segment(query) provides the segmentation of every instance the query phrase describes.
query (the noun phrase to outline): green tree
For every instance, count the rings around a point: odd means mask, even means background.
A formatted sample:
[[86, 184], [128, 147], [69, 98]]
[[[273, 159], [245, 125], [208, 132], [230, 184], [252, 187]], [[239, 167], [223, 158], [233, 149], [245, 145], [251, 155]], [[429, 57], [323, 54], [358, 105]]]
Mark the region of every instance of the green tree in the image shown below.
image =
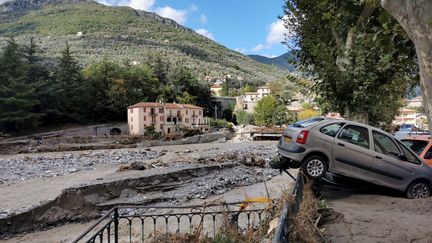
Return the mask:
[[280, 105], [276, 107], [273, 113], [273, 115], [272, 124], [275, 125], [280, 126], [289, 124], [292, 119], [287, 108], [283, 105]]
[[245, 125], [249, 125], [254, 123], [254, 119], [253, 114], [249, 113], [245, 111], [237, 111], [235, 114], [237, 123], [240, 124]]
[[347, 118], [373, 124], [381, 122], [390, 122], [396, 114], [408, 89], [416, 83], [418, 73], [414, 49], [407, 35], [393, 18], [379, 6], [379, 0], [364, 1], [352, 0], [342, 1], [312, 0], [286, 0], [284, 11], [286, 16], [284, 20], [286, 25], [295, 35], [287, 42], [299, 48], [298, 52], [299, 66], [315, 80], [312, 89], [317, 95], [317, 101], [324, 111], [337, 111]]
[[81, 69], [79, 66], [77, 61], [73, 58], [72, 53], [70, 49], [70, 46], [67, 41], [66, 44], [65, 49], [63, 50], [59, 59], [59, 62], [54, 72], [55, 82], [59, 86], [58, 97], [58, 101], [57, 101], [61, 115], [62, 121], [73, 121], [78, 122], [83, 120], [83, 110], [81, 109], [83, 100], [83, 96], [84, 92], [83, 87], [83, 77], [81, 73]]
[[[120, 79], [123, 71], [119, 65], [105, 59], [100, 62], [92, 64], [82, 71], [85, 79], [85, 110], [87, 119], [93, 121], [103, 121], [105, 122], [115, 120], [120, 120], [123, 116], [118, 114], [124, 114], [125, 106], [121, 111], [114, 108], [112, 104], [114, 103], [113, 97], [109, 96], [114, 93], [113, 87], [116, 83], [116, 81]], [[115, 96], [116, 99], [119, 96]]]
[[260, 100], [257, 103], [255, 110], [254, 116], [255, 120], [255, 124], [259, 126], [264, 126], [269, 127], [273, 125], [274, 125], [273, 115], [278, 105], [277, 101], [274, 96], [269, 95], [269, 96], [264, 97]]
[[[384, 8], [392, 14], [405, 30], [410, 38], [414, 43], [418, 59], [420, 74], [420, 79], [425, 109], [430, 124], [432, 121], [432, 68], [430, 64], [432, 57], [432, 1], [415, 0], [411, 1], [397, 0], [381, 0], [381, 3]], [[429, 126], [429, 131], [432, 132], [432, 126]]]
[[29, 82], [28, 75], [27, 77], [28, 66], [25, 62], [25, 56], [22, 50], [12, 37], [10, 38], [2, 52], [0, 58], [0, 130], [7, 132], [16, 132], [24, 129], [28, 129], [36, 125], [41, 115], [34, 112], [34, 108], [38, 105], [38, 101], [35, 97], [35, 85]]
[[37, 45], [34, 37], [31, 37], [30, 40], [29, 45], [25, 47], [24, 51], [26, 63], [28, 67], [27, 72], [27, 78], [29, 83], [34, 86], [35, 90], [34, 91], [35, 98], [39, 101], [38, 105], [34, 107], [34, 112], [35, 112], [41, 115], [41, 124], [52, 124], [57, 122], [60, 115], [59, 107], [59, 103], [57, 102], [59, 94], [61, 87], [55, 83], [47, 66], [43, 61], [43, 60], [38, 54], [42, 52]]

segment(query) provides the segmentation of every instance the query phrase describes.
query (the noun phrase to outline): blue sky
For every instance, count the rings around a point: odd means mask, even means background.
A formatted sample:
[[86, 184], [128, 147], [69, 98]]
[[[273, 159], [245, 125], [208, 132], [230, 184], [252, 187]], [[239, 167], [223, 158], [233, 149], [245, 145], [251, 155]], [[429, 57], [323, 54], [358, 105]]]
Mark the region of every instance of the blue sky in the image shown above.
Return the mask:
[[286, 31], [282, 23], [277, 17], [283, 14], [282, 7], [285, 0], [179, 0], [98, 0], [98, 2], [109, 5], [116, 5], [129, 6], [134, 8], [158, 13], [159, 15], [176, 20], [177, 22], [194, 30], [201, 34], [206, 36], [227, 47], [241, 52], [247, 54], [258, 54], [272, 57], [280, 55], [286, 52], [287, 48], [280, 43], [283, 39], [283, 35]]

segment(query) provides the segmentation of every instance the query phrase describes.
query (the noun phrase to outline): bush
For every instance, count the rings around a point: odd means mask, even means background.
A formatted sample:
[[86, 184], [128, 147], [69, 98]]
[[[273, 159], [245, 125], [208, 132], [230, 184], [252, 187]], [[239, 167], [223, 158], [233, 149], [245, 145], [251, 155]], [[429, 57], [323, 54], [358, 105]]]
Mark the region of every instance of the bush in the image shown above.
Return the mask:
[[161, 135], [157, 132], [156, 131], [154, 126], [149, 126], [145, 128], [144, 136], [148, 137], [152, 139], [159, 138], [160, 136]]

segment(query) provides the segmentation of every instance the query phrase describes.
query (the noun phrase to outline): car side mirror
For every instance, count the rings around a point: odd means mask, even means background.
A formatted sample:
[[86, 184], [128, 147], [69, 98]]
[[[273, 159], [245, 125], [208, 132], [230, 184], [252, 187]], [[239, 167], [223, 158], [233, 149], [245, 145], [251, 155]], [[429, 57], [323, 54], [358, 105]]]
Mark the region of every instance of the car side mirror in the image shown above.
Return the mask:
[[424, 157], [424, 159], [432, 159], [432, 151], [428, 151]]

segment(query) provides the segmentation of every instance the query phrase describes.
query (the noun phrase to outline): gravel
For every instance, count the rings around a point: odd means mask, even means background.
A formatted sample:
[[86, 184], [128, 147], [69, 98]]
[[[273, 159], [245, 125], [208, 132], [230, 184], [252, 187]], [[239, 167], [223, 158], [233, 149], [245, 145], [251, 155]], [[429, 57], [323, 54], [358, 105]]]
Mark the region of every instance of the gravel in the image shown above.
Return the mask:
[[99, 165], [117, 165], [126, 164], [134, 162], [138, 162], [150, 159], [159, 158], [160, 154], [153, 151], [141, 150], [139, 151], [111, 151], [107, 152], [97, 151], [91, 152], [84, 154], [71, 153], [65, 154], [61, 157], [56, 158], [45, 156], [36, 156], [19, 158], [5, 159], [0, 159], [0, 184], [21, 180], [22, 181], [33, 178], [44, 177], [52, 177], [64, 175], [86, 170], [92, 170]]

